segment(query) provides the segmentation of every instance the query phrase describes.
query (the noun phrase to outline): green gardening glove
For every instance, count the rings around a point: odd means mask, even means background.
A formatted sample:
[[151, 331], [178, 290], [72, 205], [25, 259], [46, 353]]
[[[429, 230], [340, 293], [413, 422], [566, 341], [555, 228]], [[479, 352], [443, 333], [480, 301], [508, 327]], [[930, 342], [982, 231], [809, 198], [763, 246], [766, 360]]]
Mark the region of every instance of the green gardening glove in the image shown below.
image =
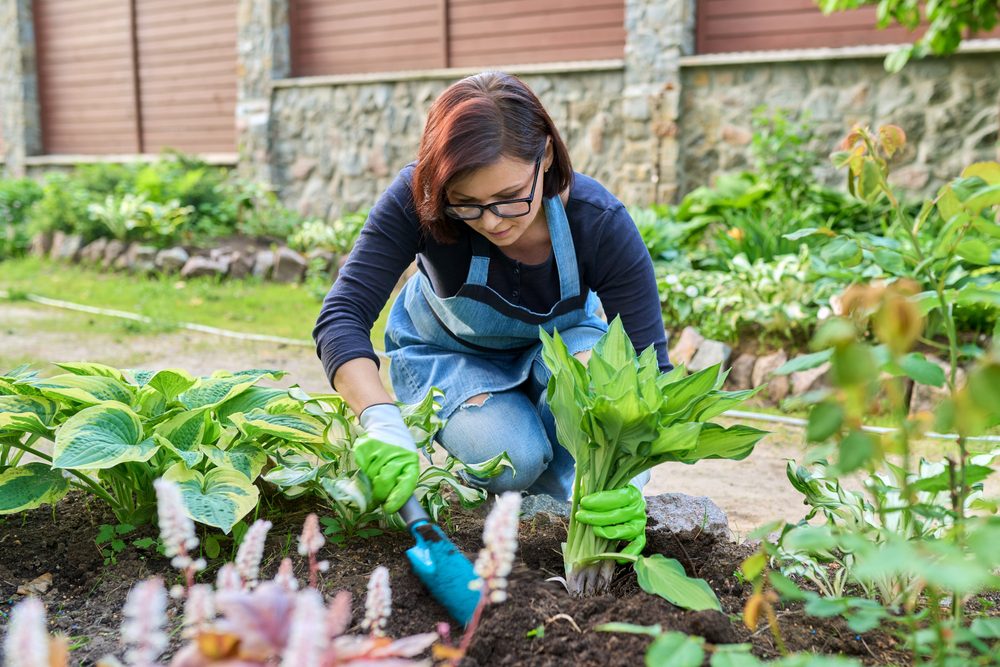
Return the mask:
[[629, 544], [620, 553], [636, 556], [640, 555], [646, 544], [645, 527], [647, 522], [645, 501], [641, 491], [636, 487], [630, 484], [623, 488], [589, 494], [580, 499], [580, 507], [574, 517], [582, 523], [593, 526], [594, 533], [599, 537], [612, 541], [627, 540]]
[[376, 404], [364, 410], [359, 419], [366, 432], [355, 441], [353, 452], [359, 467], [370, 480], [374, 502], [381, 505], [386, 513], [397, 512], [414, 493], [419, 475], [419, 459], [414, 441], [397, 407], [391, 404]]

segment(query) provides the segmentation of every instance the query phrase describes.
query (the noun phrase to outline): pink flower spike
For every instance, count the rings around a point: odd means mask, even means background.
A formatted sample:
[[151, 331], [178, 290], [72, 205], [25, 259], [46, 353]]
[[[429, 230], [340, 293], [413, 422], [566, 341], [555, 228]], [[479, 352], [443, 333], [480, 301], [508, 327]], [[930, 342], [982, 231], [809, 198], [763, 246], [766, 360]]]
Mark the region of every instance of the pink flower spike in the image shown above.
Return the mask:
[[281, 667], [321, 667], [324, 653], [328, 646], [328, 639], [324, 632], [317, 632], [317, 628], [322, 627], [325, 621], [326, 612], [321, 594], [313, 589], [304, 589], [296, 598], [287, 645], [282, 655]]
[[220, 568], [217, 575], [216, 584], [216, 589], [218, 592], [229, 591], [238, 591], [243, 589], [243, 581], [238, 569], [233, 563], [227, 563]]
[[241, 576], [246, 583], [251, 584], [255, 583], [259, 576], [259, 568], [263, 555], [267, 533], [273, 525], [270, 521], [262, 520], [257, 520], [247, 531], [237, 553], [236, 566]]
[[299, 589], [299, 584], [294, 574], [292, 560], [289, 558], [284, 558], [280, 564], [278, 572], [274, 578], [274, 582], [282, 587], [289, 592], [294, 592]]
[[484, 547], [480, 552], [474, 567], [476, 573], [481, 578], [470, 583], [470, 588], [483, 591], [489, 601], [496, 603], [502, 602], [506, 599], [507, 578], [510, 573], [518, 543], [517, 537], [521, 500], [520, 494], [515, 492], [506, 492], [497, 498], [496, 502], [485, 523], [483, 535]]
[[182, 570], [191, 565], [190, 553], [198, 544], [193, 521], [187, 516], [180, 487], [174, 482], [160, 478], [153, 482], [157, 498], [157, 507], [160, 535], [163, 542], [165, 555], [172, 558], [171, 564], [176, 568]]
[[352, 597], [350, 592], [346, 591], [339, 591], [329, 606], [326, 618], [326, 629], [329, 637], [334, 638], [343, 635], [350, 625], [352, 618], [352, 612], [351, 605]]
[[137, 584], [129, 593], [123, 610], [124, 620], [121, 630], [121, 640], [128, 648], [125, 655], [127, 663], [132, 667], [156, 667], [157, 659], [167, 646], [168, 640], [163, 628], [166, 618], [167, 595], [161, 578], [153, 578]]
[[325, 538], [320, 530], [318, 518], [315, 513], [310, 513], [306, 518], [304, 523], [302, 532], [299, 539], [298, 553], [302, 556], [313, 555], [317, 554], [319, 550], [325, 544]]
[[211, 586], [206, 584], [199, 584], [192, 587], [189, 591], [184, 607], [184, 629], [182, 636], [190, 638], [196, 636], [199, 631], [203, 629], [213, 621], [216, 614], [214, 600], [214, 594]]
[[5, 662], [6, 667], [49, 667], [49, 637], [46, 627], [46, 616], [43, 604], [36, 598], [31, 597], [24, 600], [14, 607], [7, 630], [7, 635], [4, 642]]
[[378, 566], [372, 574], [367, 585], [366, 612], [362, 625], [362, 629], [369, 631], [372, 636], [385, 636], [384, 629], [391, 614], [391, 591], [389, 577], [389, 571], [383, 566]]

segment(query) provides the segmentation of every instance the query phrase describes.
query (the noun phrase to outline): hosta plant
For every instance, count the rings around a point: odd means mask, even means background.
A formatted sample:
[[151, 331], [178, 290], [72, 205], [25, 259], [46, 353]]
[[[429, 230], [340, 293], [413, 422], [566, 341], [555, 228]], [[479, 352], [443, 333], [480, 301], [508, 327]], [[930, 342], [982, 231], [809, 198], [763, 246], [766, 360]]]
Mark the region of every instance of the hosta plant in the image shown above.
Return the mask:
[[[0, 376], [0, 513], [14, 513], [57, 501], [73, 486], [100, 497], [110, 505], [120, 523], [136, 525], [149, 521], [155, 509], [152, 481], [160, 476], [180, 484], [188, 514], [197, 522], [228, 531], [257, 507], [261, 491], [282, 492], [293, 497], [309, 491], [329, 501], [335, 518], [349, 530], [370, 521], [390, 522], [372, 502], [369, 486], [353, 459], [350, 448], [359, 432], [357, 421], [338, 394], [310, 395], [296, 387], [287, 389], [259, 386], [261, 380], [278, 380], [283, 371], [253, 370], [196, 377], [181, 370], [125, 371], [94, 363], [58, 364], [65, 373], [45, 378], [23, 368]], [[436, 519], [446, 515], [445, 488], [454, 489], [462, 503], [471, 506], [485, 499], [485, 493], [465, 487], [456, 475], [461, 465], [450, 461], [424, 470], [417, 493]], [[427, 446], [442, 424], [436, 416], [435, 392], [419, 404], [401, 407], [417, 443]], [[487, 476], [510, 464], [501, 458], [469, 472]]]
[[619, 317], [595, 346], [587, 366], [570, 354], [560, 335], [541, 333], [544, 359], [552, 373], [546, 397], [554, 415], [559, 443], [575, 458], [576, 468], [567, 541], [563, 546], [566, 586], [573, 595], [590, 595], [608, 589], [616, 559], [634, 562], [642, 589], [662, 595], [680, 606], [702, 609], [718, 608], [718, 600], [704, 581], [688, 579], [679, 563], [657, 555], [649, 557], [619, 552], [617, 541], [599, 538], [592, 527], [575, 519], [583, 497], [593, 493], [624, 488], [640, 473], [666, 462], [692, 464], [707, 458], [743, 459], [766, 432], [740, 424], [726, 428], [708, 421], [752, 396], [755, 390], [729, 392], [720, 390], [726, 376], [717, 365], [689, 375], [683, 366], [661, 374], [653, 347], [637, 355], [625, 332]]

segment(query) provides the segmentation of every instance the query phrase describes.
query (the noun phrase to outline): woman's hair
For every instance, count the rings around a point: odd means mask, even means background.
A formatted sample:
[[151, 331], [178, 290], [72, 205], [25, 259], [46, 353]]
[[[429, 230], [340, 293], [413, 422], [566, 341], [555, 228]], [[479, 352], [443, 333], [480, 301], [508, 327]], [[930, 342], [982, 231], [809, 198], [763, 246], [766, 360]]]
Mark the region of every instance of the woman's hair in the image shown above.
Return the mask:
[[438, 242], [450, 243], [457, 239], [460, 222], [444, 216], [446, 186], [455, 179], [461, 178], [475, 170], [493, 164], [503, 156], [531, 163], [543, 155], [548, 137], [552, 138], [554, 160], [543, 180], [543, 197], [554, 197], [571, 185], [573, 172], [568, 152], [552, 120], [536, 96], [523, 81], [512, 75], [496, 72], [484, 72], [463, 79], [450, 86], [432, 103], [422, 137], [412, 184], [415, 202], [421, 225]]

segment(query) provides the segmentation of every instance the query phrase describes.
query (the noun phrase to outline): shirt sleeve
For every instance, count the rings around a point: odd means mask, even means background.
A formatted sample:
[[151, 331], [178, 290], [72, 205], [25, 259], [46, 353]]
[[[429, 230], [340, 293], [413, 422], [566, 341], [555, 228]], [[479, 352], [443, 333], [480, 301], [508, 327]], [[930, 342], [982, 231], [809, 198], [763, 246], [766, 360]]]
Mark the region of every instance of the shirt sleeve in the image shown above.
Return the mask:
[[414, 259], [418, 250], [420, 231], [410, 188], [410, 169], [404, 169], [371, 209], [357, 241], [339, 275], [325, 298], [313, 332], [317, 352], [332, 387], [336, 372], [342, 364], [356, 358], [368, 358], [379, 364], [370, 339], [372, 327], [388, 300], [399, 278]]
[[658, 289], [652, 261], [640, 234], [624, 206], [620, 204], [605, 212], [599, 228], [600, 235], [592, 262], [594, 276], [591, 287], [598, 294], [609, 322], [620, 314], [625, 331], [638, 353], [653, 345], [655, 349], [660, 370], [664, 372], [672, 369], [673, 365], [669, 362]]

